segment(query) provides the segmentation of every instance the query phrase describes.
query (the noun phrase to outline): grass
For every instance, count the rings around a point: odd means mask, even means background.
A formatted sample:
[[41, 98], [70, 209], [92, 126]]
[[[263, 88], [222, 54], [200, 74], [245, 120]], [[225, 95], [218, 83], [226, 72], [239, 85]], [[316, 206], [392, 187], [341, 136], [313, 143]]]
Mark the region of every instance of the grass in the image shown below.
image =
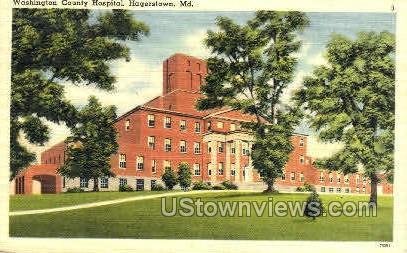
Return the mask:
[[[172, 217], [166, 217], [161, 214], [161, 199], [144, 200], [113, 205], [55, 213], [10, 217], [10, 236], [17, 237], [65, 237], [88, 238], [126, 238], [195, 239], [225, 239], [270, 240], [319, 240], [352, 241], [392, 241], [393, 197], [379, 197], [378, 217], [372, 217], [319, 217], [315, 221], [302, 217], [268, 217], [266, 212], [263, 216], [239, 217], [222, 217], [218, 215], [211, 217], [183, 217], [179, 215]], [[308, 194], [288, 194], [266, 195], [257, 193], [219, 192], [193, 196], [205, 201], [266, 201], [273, 196], [273, 202], [294, 200], [304, 201]], [[325, 205], [334, 200], [343, 201], [362, 201], [367, 200], [368, 196], [352, 196], [322, 195], [321, 197]], [[171, 203], [169, 198], [167, 203]]]
[[73, 193], [48, 194], [36, 195], [16, 195], [10, 196], [9, 203], [9, 211], [15, 211], [30, 210], [51, 208], [67, 206], [89, 203], [101, 201], [110, 200], [143, 195], [162, 193], [163, 192], [137, 191], [135, 192], [95, 192]]

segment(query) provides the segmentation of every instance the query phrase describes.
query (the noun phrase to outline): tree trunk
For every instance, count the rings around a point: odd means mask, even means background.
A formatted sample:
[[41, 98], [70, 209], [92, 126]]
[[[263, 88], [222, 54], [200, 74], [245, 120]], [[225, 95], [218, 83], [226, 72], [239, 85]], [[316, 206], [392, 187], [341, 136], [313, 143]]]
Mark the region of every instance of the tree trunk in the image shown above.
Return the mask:
[[371, 183], [371, 188], [370, 199], [369, 201], [370, 205], [376, 205], [377, 207], [377, 194], [378, 180], [379, 182], [377, 175], [375, 174], [370, 177]]
[[98, 192], [99, 191], [98, 182], [98, 178], [96, 177], [93, 178], [93, 184], [94, 182], [93, 186], [93, 190], [94, 192]]
[[274, 186], [274, 179], [271, 178], [266, 180], [267, 188], [265, 191], [266, 192], [273, 192], [275, 191]]

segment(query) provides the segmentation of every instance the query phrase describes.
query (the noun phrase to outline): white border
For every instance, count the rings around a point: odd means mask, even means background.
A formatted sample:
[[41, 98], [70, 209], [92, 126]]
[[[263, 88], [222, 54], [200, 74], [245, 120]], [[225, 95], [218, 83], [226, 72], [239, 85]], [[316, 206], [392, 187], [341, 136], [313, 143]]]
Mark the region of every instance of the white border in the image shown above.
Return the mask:
[[[237, 2], [232, 0], [195, 0], [196, 6], [191, 9], [181, 9], [187, 11], [213, 11], [217, 10], [242, 11], [261, 9], [288, 10], [299, 10], [307, 12], [390, 12], [393, 4], [397, 14], [397, 30], [396, 34], [397, 44], [396, 117], [396, 149], [395, 154], [396, 166], [394, 192], [394, 227], [393, 241], [390, 248], [380, 247], [379, 242], [338, 242], [316, 241], [248, 241], [236, 240], [232, 241], [222, 240], [149, 240], [123, 239], [50, 239], [8, 238], [8, 197], [9, 137], [8, 128], [9, 130], [10, 68], [11, 29], [11, 8], [12, 0], [0, 0], [0, 122], [0, 250], [15, 252], [132, 252], [220, 252], [268, 252], [277, 251], [321, 252], [406, 252], [407, 224], [405, 217], [407, 210], [407, 189], [405, 182], [407, 182], [407, 174], [403, 169], [407, 168], [404, 157], [406, 153], [407, 125], [404, 108], [407, 108], [407, 71], [407, 32], [403, 24], [407, 24], [407, 3], [402, 0], [389, 1], [381, 0], [279, 0], [246, 0]], [[148, 8], [134, 8], [132, 10], [148, 10]], [[159, 8], [149, 8], [150, 9], [159, 10]], [[180, 10], [175, 8], [170, 10]]]

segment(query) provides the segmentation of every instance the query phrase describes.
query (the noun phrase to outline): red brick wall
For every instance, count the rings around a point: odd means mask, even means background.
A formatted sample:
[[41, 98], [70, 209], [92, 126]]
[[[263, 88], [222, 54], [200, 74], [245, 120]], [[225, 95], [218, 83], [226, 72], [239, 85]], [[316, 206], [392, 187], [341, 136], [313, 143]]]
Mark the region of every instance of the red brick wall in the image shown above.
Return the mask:
[[64, 163], [65, 159], [65, 143], [63, 142], [61, 142], [53, 146], [45, 151], [41, 153], [41, 164], [52, 164], [61, 165]]

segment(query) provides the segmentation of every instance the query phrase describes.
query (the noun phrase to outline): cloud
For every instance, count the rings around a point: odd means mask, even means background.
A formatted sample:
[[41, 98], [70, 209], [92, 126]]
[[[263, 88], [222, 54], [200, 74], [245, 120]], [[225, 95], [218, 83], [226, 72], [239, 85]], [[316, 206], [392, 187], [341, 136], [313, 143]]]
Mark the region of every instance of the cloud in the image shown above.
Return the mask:
[[207, 30], [205, 29], [201, 29], [196, 31], [185, 37], [184, 49], [185, 51], [184, 52], [188, 54], [199, 58], [204, 58], [202, 59], [209, 57], [211, 54], [210, 50], [204, 45], [204, 41], [206, 37]]
[[[70, 83], [63, 83], [65, 90], [65, 97], [70, 100], [75, 106], [79, 107], [87, 104], [88, 97], [92, 95], [97, 97], [103, 106], [114, 105], [118, 108], [118, 116], [145, 102], [161, 94], [162, 88], [162, 64], [157, 64], [152, 66], [137, 59], [134, 59], [129, 62], [121, 61], [116, 61], [111, 63], [112, 73], [118, 79], [115, 84], [116, 90], [109, 92], [100, 90], [92, 86], [78, 85], [74, 85]], [[59, 125], [51, 122], [46, 122], [50, 129], [50, 140], [43, 146], [39, 146], [31, 144], [23, 138], [21, 141], [31, 152], [35, 152], [39, 159], [40, 153], [63, 140], [70, 135], [69, 129], [63, 124]]]
[[320, 158], [327, 158], [331, 156], [343, 148], [343, 143], [336, 142], [334, 143], [326, 143], [321, 141], [318, 137], [314, 135], [310, 135], [308, 138], [308, 155], [312, 157], [317, 159]]
[[307, 64], [308, 64], [314, 67], [322, 65], [325, 65], [329, 63], [325, 57], [325, 53], [326, 52], [322, 51], [317, 54], [316, 55], [307, 57], [307, 61], [306, 59]]
[[65, 84], [66, 97], [72, 101], [77, 107], [86, 104], [89, 96], [93, 95], [97, 97], [104, 106], [109, 105], [113, 105], [117, 106], [119, 114], [122, 114], [138, 105], [142, 104], [155, 97], [161, 94], [162, 86], [162, 64], [151, 66], [137, 59], [134, 59], [129, 62], [119, 61], [111, 62], [112, 72], [118, 81], [115, 84], [115, 90], [110, 92], [97, 89], [92, 86], [77, 86]]

